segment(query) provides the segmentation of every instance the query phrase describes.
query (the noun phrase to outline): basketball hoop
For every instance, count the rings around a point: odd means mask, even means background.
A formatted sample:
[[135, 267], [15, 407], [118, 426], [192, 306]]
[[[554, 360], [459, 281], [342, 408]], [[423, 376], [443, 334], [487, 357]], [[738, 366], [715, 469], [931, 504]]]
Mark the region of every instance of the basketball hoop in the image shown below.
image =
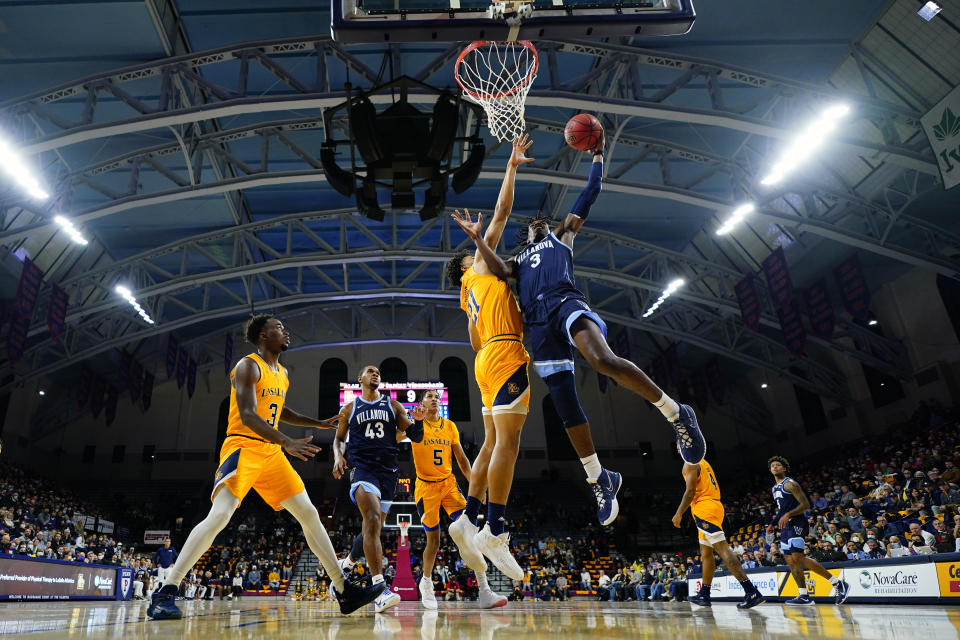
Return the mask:
[[488, 116], [488, 126], [493, 136], [502, 141], [511, 141], [521, 136], [525, 131], [524, 109], [525, 101], [538, 71], [538, 53], [530, 41], [473, 41], [458, 57], [455, 68], [455, 78], [467, 97], [481, 106]]
[[405, 546], [408, 534], [408, 530], [411, 524], [410, 522], [399, 522], [400, 534], [400, 546]]

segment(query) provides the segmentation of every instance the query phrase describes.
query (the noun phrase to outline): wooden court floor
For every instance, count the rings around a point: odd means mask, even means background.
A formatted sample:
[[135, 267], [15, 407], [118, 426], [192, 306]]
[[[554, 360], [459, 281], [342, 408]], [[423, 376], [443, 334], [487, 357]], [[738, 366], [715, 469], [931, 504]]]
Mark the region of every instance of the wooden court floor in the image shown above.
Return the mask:
[[425, 612], [418, 603], [406, 602], [381, 615], [365, 610], [342, 618], [333, 604], [249, 599], [236, 602], [183, 602], [184, 620], [156, 622], [145, 618], [145, 602], [44, 602], [0, 604], [0, 635], [34, 639], [57, 638], [180, 638], [202, 640], [272, 638], [315, 640], [512, 640], [516, 639], [607, 640], [616, 638], [699, 639], [812, 637], [941, 640], [960, 638], [960, 607], [862, 605], [789, 608], [779, 604], [763, 604], [750, 611], [738, 611], [733, 603], [717, 603], [710, 609], [697, 609], [686, 603], [605, 603], [590, 601], [509, 603], [505, 608], [480, 612], [470, 603], [441, 603], [439, 611]]

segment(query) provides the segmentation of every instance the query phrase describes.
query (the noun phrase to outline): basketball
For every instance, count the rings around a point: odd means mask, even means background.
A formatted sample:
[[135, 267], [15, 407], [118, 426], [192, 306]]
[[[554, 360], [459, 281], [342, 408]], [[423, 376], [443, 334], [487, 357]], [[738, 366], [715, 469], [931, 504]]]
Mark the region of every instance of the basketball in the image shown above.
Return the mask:
[[600, 122], [595, 116], [586, 113], [582, 113], [574, 116], [566, 123], [564, 134], [566, 143], [575, 149], [582, 151], [590, 150], [597, 146], [603, 134], [603, 128]]

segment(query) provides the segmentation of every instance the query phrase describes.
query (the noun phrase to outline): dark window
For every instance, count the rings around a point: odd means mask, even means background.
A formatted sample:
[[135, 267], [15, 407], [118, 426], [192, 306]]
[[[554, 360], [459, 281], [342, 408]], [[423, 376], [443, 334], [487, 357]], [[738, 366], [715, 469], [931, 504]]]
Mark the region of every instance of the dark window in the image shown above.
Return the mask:
[[229, 409], [229, 396], [222, 400], [219, 408], [218, 419], [218, 425], [216, 439], [215, 451], [219, 451], [225, 439], [228, 425]]
[[801, 415], [807, 435], [827, 429], [828, 425], [821, 398], [816, 394], [804, 388], [794, 385], [795, 394], [799, 405]]
[[960, 282], [942, 275], [938, 274], [937, 279], [937, 287], [942, 301], [955, 332], [955, 336], [960, 338]]
[[320, 368], [319, 383], [319, 394], [318, 417], [325, 419], [336, 415], [340, 409], [339, 396], [340, 382], [354, 382], [353, 377], [349, 375], [347, 364], [339, 358], [329, 358], [323, 362]]
[[85, 445], [82, 456], [82, 463], [94, 463], [95, 457], [96, 445]]
[[562, 421], [555, 408], [551, 395], [547, 394], [542, 401], [543, 415], [548, 457], [552, 461], [574, 460], [578, 458], [574, 449], [568, 438]]
[[638, 449], [640, 453], [641, 457], [652, 458], [653, 454], [653, 450], [652, 443], [648, 441], [640, 441], [638, 444]]
[[121, 463], [124, 461], [125, 453], [125, 445], [115, 445], [113, 449], [112, 459], [112, 463]]
[[468, 383], [467, 370], [465, 363], [459, 357], [449, 357], [440, 362], [439, 369], [439, 379], [448, 389], [449, 418], [455, 422], [471, 421], [470, 406], [470, 391]]
[[391, 357], [384, 360], [379, 366], [381, 381], [386, 382], [407, 382], [408, 378], [407, 367], [404, 361], [398, 358]]
[[897, 401], [905, 397], [903, 389], [899, 380], [893, 377], [866, 365], [861, 365], [870, 392], [874, 407], [879, 408]]
[[145, 445], [143, 448], [142, 457], [141, 459], [143, 463], [151, 463], [153, 460], [155, 455], [156, 447], [155, 445]]
[[939, 380], [939, 374], [935, 365], [917, 373], [915, 376], [915, 380], [918, 386], [923, 386]]
[[830, 410], [829, 415], [831, 420], [839, 420], [843, 419], [847, 416], [846, 407], [838, 407]]

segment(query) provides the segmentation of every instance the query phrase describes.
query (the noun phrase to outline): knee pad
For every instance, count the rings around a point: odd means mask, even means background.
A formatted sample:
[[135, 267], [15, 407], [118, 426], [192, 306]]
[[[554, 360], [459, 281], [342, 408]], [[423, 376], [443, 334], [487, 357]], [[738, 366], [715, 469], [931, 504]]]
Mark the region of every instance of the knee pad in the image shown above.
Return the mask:
[[552, 400], [565, 428], [569, 428], [588, 422], [580, 404], [576, 388], [574, 373], [570, 371], [561, 371], [543, 378], [549, 388]]

